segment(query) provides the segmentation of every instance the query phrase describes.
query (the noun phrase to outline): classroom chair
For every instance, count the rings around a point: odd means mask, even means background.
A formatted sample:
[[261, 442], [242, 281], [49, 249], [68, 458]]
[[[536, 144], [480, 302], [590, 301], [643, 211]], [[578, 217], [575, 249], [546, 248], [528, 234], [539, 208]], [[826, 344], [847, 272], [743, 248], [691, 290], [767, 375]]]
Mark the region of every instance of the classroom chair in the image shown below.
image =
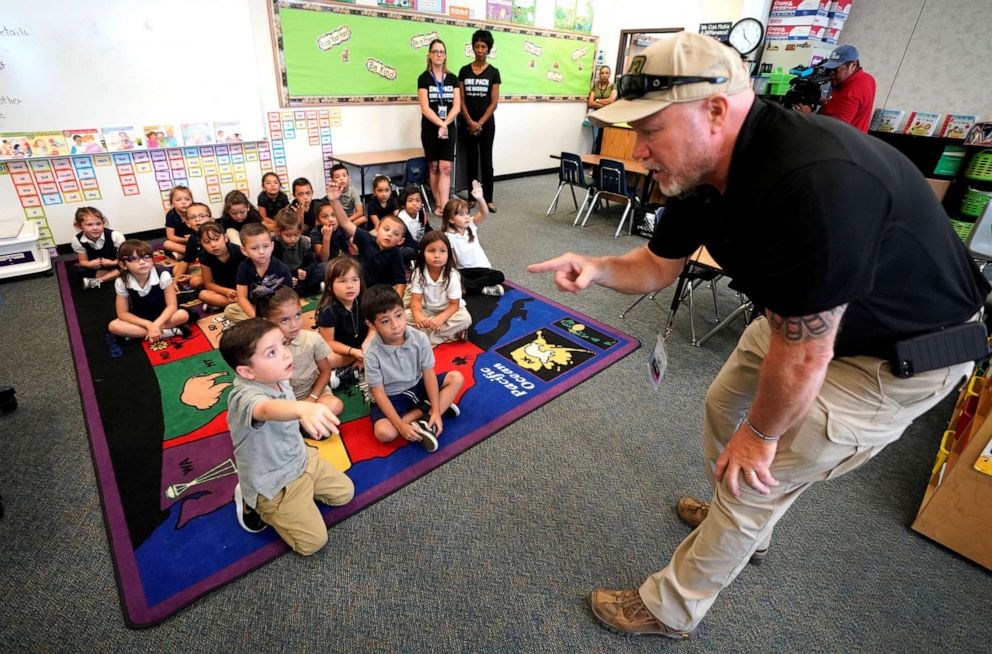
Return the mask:
[[415, 184], [419, 186], [421, 190], [421, 195], [425, 208], [429, 214], [433, 211], [426, 188], [429, 183], [429, 171], [426, 157], [416, 157], [407, 160], [404, 165], [404, 170], [401, 177], [392, 180], [397, 191], [409, 184]]
[[[639, 201], [635, 189], [629, 188], [627, 184], [627, 174], [623, 163], [612, 159], [600, 159], [598, 189], [589, 205], [582, 223], [583, 228], [600, 199], [615, 199], [625, 204], [617, 230], [614, 237], [619, 237], [622, 228], [635, 204]], [[628, 233], [632, 233], [633, 218], [632, 215], [628, 228]]]
[[[556, 209], [560, 194], [565, 185], [569, 186], [577, 212], [573, 227], [577, 222], [591, 195], [595, 190], [592, 177], [586, 174], [583, 164], [579, 155], [562, 151], [559, 170], [559, 184], [555, 195], [546, 213], [547, 217]], [[585, 195], [581, 206], [577, 201], [574, 190], [576, 186], [585, 190]]]

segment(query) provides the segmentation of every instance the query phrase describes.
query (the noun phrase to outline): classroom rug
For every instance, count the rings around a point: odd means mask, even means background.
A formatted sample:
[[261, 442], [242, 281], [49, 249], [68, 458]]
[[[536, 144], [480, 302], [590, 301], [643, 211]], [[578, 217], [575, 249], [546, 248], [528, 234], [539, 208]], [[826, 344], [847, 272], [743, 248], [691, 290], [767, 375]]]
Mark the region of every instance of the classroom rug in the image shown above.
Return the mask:
[[[255, 535], [239, 528], [232, 498], [238, 470], [226, 424], [226, 400], [233, 374], [216, 349], [222, 329], [220, 314], [206, 314], [192, 320], [193, 335], [152, 343], [131, 341], [115, 352], [106, 341], [106, 326], [114, 314], [113, 286], [83, 292], [72, 269], [71, 259], [58, 264], [58, 276], [92, 453], [125, 619], [130, 627], [152, 627], [205, 594], [261, 566], [289, 550], [271, 528]], [[458, 400], [462, 415], [446, 420], [438, 451], [428, 454], [420, 445], [402, 441], [383, 445], [373, 437], [368, 408], [358, 387], [335, 391], [345, 404], [340, 435], [314, 444], [323, 457], [350, 475], [357, 489], [353, 502], [340, 508], [321, 507], [328, 526], [364, 509], [492, 435], [510, 423], [606, 368], [640, 346], [636, 339], [509, 282], [504, 296], [467, 298], [474, 325], [464, 342], [443, 344], [435, 349], [437, 371], [460, 370], [466, 381]], [[317, 301], [311, 297], [304, 309], [312, 313]]]

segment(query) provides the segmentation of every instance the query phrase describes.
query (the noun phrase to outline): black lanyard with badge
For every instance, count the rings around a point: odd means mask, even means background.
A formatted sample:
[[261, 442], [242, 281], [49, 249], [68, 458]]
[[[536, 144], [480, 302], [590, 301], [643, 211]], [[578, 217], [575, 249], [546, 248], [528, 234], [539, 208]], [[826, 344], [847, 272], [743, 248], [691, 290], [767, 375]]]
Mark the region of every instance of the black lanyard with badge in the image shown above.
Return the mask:
[[433, 71], [431, 71], [431, 76], [437, 90], [438, 102], [437, 116], [442, 120], [446, 120], [448, 114], [448, 110], [447, 106], [444, 102], [444, 85], [445, 77], [443, 73], [441, 80], [435, 79]]

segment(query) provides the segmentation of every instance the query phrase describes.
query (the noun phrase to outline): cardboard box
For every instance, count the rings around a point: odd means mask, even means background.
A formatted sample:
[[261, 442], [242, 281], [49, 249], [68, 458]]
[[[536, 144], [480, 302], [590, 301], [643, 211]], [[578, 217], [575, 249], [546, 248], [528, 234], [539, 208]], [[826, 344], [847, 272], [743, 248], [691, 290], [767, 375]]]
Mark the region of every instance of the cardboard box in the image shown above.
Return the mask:
[[768, 26], [813, 26], [828, 27], [829, 19], [825, 12], [819, 12], [817, 13], [807, 14], [792, 16], [785, 16], [769, 17], [768, 22]]
[[828, 12], [831, 12], [837, 15], [846, 17], [849, 16], [854, 0], [834, 0], [829, 3]]
[[828, 12], [831, 4], [830, 0], [772, 0], [769, 15], [770, 17], [781, 16], [793, 16], [821, 12]]
[[823, 33], [824, 27], [816, 25], [769, 25], [766, 29], [765, 36], [766, 40], [783, 40], [788, 41], [820, 39]]
[[943, 201], [947, 191], [953, 180], [946, 180], [930, 178], [926, 179], [939, 201]]
[[912, 525], [913, 529], [992, 571], [992, 511], [987, 510], [992, 500], [992, 477], [976, 470], [973, 466], [992, 436], [992, 420], [980, 420], [982, 409], [988, 410], [988, 390], [983, 390], [974, 420], [975, 426], [968, 442], [957, 456], [952, 452], [942, 474], [935, 474], [928, 487], [919, 511]]

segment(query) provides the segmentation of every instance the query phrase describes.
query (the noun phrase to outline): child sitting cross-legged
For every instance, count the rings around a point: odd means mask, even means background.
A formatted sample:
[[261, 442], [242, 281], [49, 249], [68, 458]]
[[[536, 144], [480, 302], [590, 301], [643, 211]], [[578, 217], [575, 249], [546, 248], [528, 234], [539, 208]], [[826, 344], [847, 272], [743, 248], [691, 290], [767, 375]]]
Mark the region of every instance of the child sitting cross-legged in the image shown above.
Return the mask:
[[293, 356], [279, 327], [263, 318], [253, 318], [234, 325], [223, 333], [220, 343], [220, 354], [237, 375], [228, 399], [227, 420], [233, 444], [238, 476], [234, 497], [238, 521], [247, 531], [258, 532], [270, 524], [293, 551], [309, 556], [323, 547], [328, 539], [326, 526], [314, 499], [332, 506], [346, 505], [354, 496], [354, 484], [344, 473], [319, 457], [316, 449], [306, 445], [300, 435], [300, 427], [315, 438], [321, 439], [338, 432], [339, 420], [325, 404], [297, 401], [289, 382], [293, 372]]
[[454, 401], [465, 380], [457, 370], [437, 375], [434, 370], [435, 359], [430, 343], [425, 335], [408, 325], [400, 296], [388, 285], [376, 285], [367, 291], [362, 303], [362, 309], [371, 330], [376, 331], [364, 355], [366, 380], [375, 403], [371, 410], [374, 435], [381, 442], [390, 442], [400, 436], [407, 440], [420, 442], [429, 453], [438, 450], [438, 438], [443, 430], [442, 414], [450, 418], [461, 413]]
[[406, 272], [399, 248], [404, 242], [405, 225], [396, 216], [386, 216], [381, 221], [375, 235], [357, 228], [355, 224], [348, 221], [337, 195], [339, 191], [332, 185], [327, 185], [328, 203], [333, 208], [338, 223], [343, 229], [346, 235], [353, 240], [358, 250], [357, 258], [361, 264], [367, 287], [382, 284], [390, 284], [402, 298], [406, 284]]
[[145, 339], [151, 342], [179, 336], [189, 337], [192, 331], [186, 324], [190, 316], [185, 310], [177, 308], [176, 289], [170, 273], [164, 270], [158, 272], [153, 262], [153, 249], [147, 242], [133, 239], [124, 242], [119, 248], [117, 257], [122, 275], [115, 281], [117, 318], [109, 323], [108, 331], [115, 336], [136, 339]]
[[273, 256], [273, 241], [267, 229], [260, 222], [246, 225], [241, 232], [242, 243], [241, 248], [247, 259], [239, 265], [236, 277], [236, 303], [226, 306], [224, 316], [231, 322], [237, 322], [256, 315], [255, 304], [259, 298], [270, 295], [281, 285], [292, 286], [292, 273], [286, 265]]
[[83, 289], [99, 288], [102, 282], [116, 279], [120, 274], [117, 257], [118, 248], [126, 241], [124, 234], [108, 228], [106, 219], [100, 210], [94, 207], [80, 207], [75, 213], [74, 227], [79, 230], [71, 242], [71, 247], [77, 255], [77, 261], [83, 281]]
[[199, 294], [199, 299], [206, 305], [223, 309], [229, 305], [237, 303], [236, 278], [239, 265], [247, 259], [239, 246], [229, 243], [223, 227], [218, 222], [210, 221], [201, 226], [198, 231], [198, 239], [201, 246], [200, 261], [201, 265], [202, 289]]
[[274, 256], [288, 266], [292, 274], [292, 285], [299, 295], [304, 296], [314, 295], [320, 292], [320, 286], [323, 276], [323, 269], [318, 269], [318, 263], [310, 239], [301, 233], [295, 211], [287, 206], [278, 213], [275, 220], [277, 236], [274, 242]]
[[337, 385], [331, 382], [334, 368], [329, 357], [334, 357], [334, 363], [340, 365], [339, 356], [335, 354], [321, 336], [312, 330], [304, 329], [299, 295], [293, 289], [283, 285], [271, 295], [260, 299], [257, 304], [258, 315], [278, 325], [293, 356], [293, 373], [289, 381], [297, 400], [324, 403], [337, 416], [343, 411], [344, 405], [330, 390]]
[[430, 231], [424, 236], [404, 302], [407, 307], [407, 321], [427, 335], [432, 345], [462, 339], [466, 330], [471, 326], [472, 319], [462, 298], [462, 284], [447, 237], [439, 231]]

